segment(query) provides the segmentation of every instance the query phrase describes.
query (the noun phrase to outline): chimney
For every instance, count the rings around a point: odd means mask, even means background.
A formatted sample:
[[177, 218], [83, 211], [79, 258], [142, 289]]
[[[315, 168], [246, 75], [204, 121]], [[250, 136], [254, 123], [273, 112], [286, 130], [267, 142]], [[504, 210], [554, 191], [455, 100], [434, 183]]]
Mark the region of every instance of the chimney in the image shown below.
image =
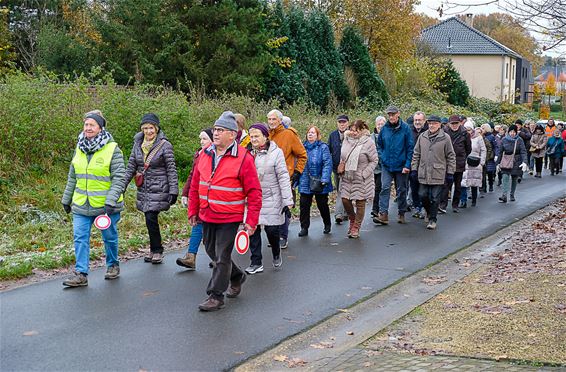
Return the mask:
[[465, 22], [468, 26], [473, 28], [473, 15], [472, 13], [468, 13], [466, 14], [465, 15]]

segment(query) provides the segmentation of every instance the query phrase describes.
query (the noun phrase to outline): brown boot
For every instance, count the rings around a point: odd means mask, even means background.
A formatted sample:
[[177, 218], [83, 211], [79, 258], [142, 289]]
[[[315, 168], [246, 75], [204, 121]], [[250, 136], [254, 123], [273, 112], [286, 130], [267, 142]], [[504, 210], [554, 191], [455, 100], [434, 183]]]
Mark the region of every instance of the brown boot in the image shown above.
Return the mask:
[[216, 299], [211, 296], [207, 300], [200, 304], [198, 306], [201, 311], [214, 311], [222, 309], [224, 306], [224, 301], [222, 300]]
[[187, 254], [183, 257], [177, 258], [176, 261], [177, 265], [184, 267], [190, 270], [195, 270], [196, 268], [196, 254], [192, 253], [185, 253]]
[[406, 223], [405, 216], [404, 214], [399, 214], [398, 216], [398, 220], [397, 222], [401, 224], [405, 224]]
[[349, 237], [355, 239], [359, 238], [359, 232], [360, 226], [358, 223], [354, 223], [350, 233]]
[[351, 237], [351, 232], [353, 227], [355, 223], [355, 216], [348, 216], [349, 222], [349, 226], [347, 234], [348, 237]]
[[226, 297], [230, 298], [234, 298], [238, 296], [241, 292], [242, 285], [245, 281], [247, 277], [247, 275], [243, 274], [242, 278], [237, 282], [231, 282], [229, 287], [226, 293]]
[[150, 251], [144, 256], [144, 262], [146, 262], [151, 263], [153, 258], [154, 253]]
[[374, 217], [373, 222], [380, 225], [388, 225], [388, 215], [389, 214], [380, 212], [377, 217]]

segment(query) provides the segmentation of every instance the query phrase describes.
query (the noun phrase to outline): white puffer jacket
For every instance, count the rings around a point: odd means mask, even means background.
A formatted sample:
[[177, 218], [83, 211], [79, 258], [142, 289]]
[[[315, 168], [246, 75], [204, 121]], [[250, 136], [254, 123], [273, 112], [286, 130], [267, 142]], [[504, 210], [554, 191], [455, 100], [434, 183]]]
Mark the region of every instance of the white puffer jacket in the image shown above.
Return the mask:
[[268, 149], [255, 153], [255, 163], [257, 170], [259, 180], [261, 184], [263, 197], [259, 220], [259, 224], [263, 225], [272, 226], [280, 225], [284, 223], [284, 215], [280, 213], [284, 207], [293, 205], [293, 201], [290, 182], [290, 177], [287, 168], [283, 152], [274, 141], [270, 141]]
[[472, 150], [469, 156], [475, 156], [480, 158], [480, 165], [473, 167], [469, 166], [466, 162], [466, 169], [463, 175], [461, 186], [466, 187], [482, 187], [483, 167], [484, 164], [485, 166], [487, 151], [482, 135], [477, 135], [471, 139], [472, 146]]

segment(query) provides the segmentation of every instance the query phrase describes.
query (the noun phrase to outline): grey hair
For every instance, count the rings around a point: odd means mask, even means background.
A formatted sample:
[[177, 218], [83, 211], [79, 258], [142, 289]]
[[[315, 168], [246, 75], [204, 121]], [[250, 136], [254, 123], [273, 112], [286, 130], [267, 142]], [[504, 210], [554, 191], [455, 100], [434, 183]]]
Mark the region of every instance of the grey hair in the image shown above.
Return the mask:
[[283, 124], [287, 126], [291, 126], [292, 122], [290, 117], [286, 116], [283, 116], [282, 121]]
[[106, 120], [106, 119], [102, 113], [101, 110], [97, 109], [90, 111], [84, 114], [84, 118], [91, 114], [95, 114], [99, 116], [100, 116]]
[[283, 115], [282, 112], [276, 109], [272, 109], [267, 115], [267, 117], [268, 117], [274, 114], [278, 117], [279, 120], [281, 120], [283, 119]]
[[425, 121], [426, 119], [426, 115], [425, 113], [421, 111], [418, 111], [414, 113], [413, 117], [417, 115], [422, 115]]
[[377, 116], [375, 120], [375, 124], [376, 123], [381, 120], [385, 121], [384, 122], [386, 121], [385, 117], [380, 115], [381, 116]]

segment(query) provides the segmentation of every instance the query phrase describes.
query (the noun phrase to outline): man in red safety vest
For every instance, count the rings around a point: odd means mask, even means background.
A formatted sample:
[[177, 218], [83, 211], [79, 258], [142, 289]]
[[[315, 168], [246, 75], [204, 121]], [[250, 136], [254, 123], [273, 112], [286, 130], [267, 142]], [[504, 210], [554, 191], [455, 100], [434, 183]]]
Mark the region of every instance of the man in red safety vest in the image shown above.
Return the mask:
[[242, 283], [247, 279], [245, 273], [235, 264], [231, 258], [235, 238], [240, 225], [244, 220], [244, 213], [247, 205], [245, 228], [250, 236], [255, 232], [262, 204], [262, 191], [252, 155], [235, 141], [238, 130], [236, 119], [232, 111], [226, 111], [216, 120], [213, 130], [213, 143], [203, 151], [199, 158], [198, 167], [194, 169], [190, 187], [188, 213], [190, 226], [196, 226], [198, 216], [203, 222], [203, 239], [207, 254], [214, 263], [212, 275], [207, 288], [208, 298], [198, 306], [201, 311], [215, 311], [224, 307], [224, 292], [229, 299], [240, 295]]

